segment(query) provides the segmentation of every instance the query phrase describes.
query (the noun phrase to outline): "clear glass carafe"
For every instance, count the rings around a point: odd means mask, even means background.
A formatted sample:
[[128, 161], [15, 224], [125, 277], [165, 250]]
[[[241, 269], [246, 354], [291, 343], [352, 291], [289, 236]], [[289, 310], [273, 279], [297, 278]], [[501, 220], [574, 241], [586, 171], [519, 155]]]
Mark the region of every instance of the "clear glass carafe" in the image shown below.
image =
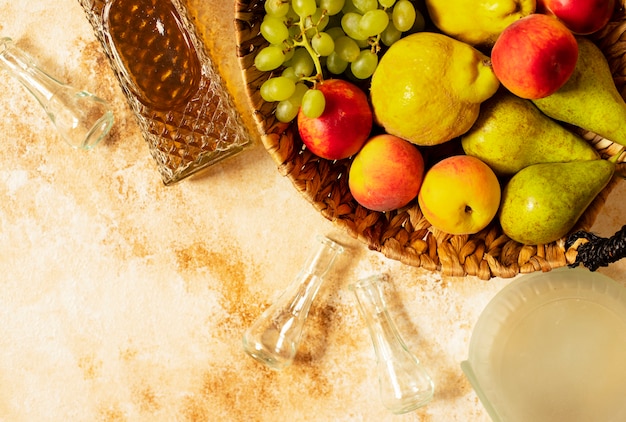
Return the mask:
[[377, 369], [381, 399], [384, 405], [392, 412], [396, 414], [403, 414], [414, 410], [428, 403], [432, 399], [434, 391], [434, 383], [417, 358], [409, 351], [388, 311], [383, 295], [380, 282], [384, 278], [380, 275], [375, 275], [351, 284], [350, 288], [354, 293], [361, 314], [366, 324], [372, 339], [377, 361]]
[[290, 365], [296, 356], [309, 310], [326, 275], [334, 264], [337, 256], [343, 252], [343, 247], [337, 243], [325, 237], [318, 237], [319, 245], [309, 256], [293, 281], [274, 303], [245, 331], [243, 338], [243, 347], [246, 353], [272, 369], [280, 370]]
[[163, 181], [167, 185], [180, 181], [226, 158], [238, 153], [251, 144], [249, 134], [235, 106], [232, 98], [188, 15], [187, 6], [178, 0], [79, 0], [107, 56], [120, 85], [136, 117], [151, 154], [156, 162]]
[[39, 102], [63, 139], [74, 148], [89, 150], [99, 143], [109, 131], [113, 123], [113, 114], [108, 105], [105, 101], [87, 92], [75, 88], [56, 79], [40, 68], [33, 58], [14, 44], [11, 38], [3, 37], [0, 41], [0, 67], [6, 70], [24, 86]]

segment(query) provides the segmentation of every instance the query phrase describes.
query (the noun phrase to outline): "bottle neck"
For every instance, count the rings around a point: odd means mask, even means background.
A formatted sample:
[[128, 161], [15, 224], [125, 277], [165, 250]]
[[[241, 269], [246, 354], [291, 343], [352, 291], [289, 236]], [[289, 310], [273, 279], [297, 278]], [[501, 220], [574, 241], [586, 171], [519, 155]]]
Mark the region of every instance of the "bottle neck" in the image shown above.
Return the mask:
[[320, 237], [318, 239], [320, 243], [317, 250], [309, 255], [302, 268], [302, 272], [308, 274], [322, 278], [326, 275], [333, 265], [337, 256], [343, 252], [343, 247], [328, 238]]
[[379, 284], [381, 276], [373, 276], [360, 281], [351, 286], [357, 300], [360, 312], [370, 333], [375, 350], [377, 355], [380, 360], [390, 360], [394, 358], [397, 336], [395, 326], [391, 320], [387, 310]]
[[318, 238], [320, 243], [317, 249], [310, 254], [300, 270], [296, 281], [291, 285], [295, 290], [291, 295], [293, 298], [291, 309], [294, 314], [307, 313], [322, 283], [325, 276], [331, 269], [338, 255], [343, 252], [343, 247], [331, 240], [323, 237]]
[[15, 47], [11, 39], [6, 37], [0, 39], [0, 65], [5, 69], [32, 93], [42, 105], [45, 109], [47, 102], [51, 100], [62, 84], [38, 68], [32, 58], [22, 51]]

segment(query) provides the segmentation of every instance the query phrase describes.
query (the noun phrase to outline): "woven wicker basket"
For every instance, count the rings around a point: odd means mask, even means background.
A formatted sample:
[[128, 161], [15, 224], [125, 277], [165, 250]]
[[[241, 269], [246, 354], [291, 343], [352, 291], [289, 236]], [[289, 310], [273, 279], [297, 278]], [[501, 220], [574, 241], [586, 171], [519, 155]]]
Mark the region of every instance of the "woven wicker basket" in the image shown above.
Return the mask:
[[[285, 124], [276, 120], [273, 114], [274, 104], [262, 101], [259, 92], [260, 85], [269, 77], [269, 73], [258, 71], [253, 64], [256, 53], [267, 43], [259, 33], [259, 27], [264, 15], [264, 0], [237, 0], [235, 13], [238, 53], [249, 97], [264, 145], [275, 161], [281, 174], [289, 178], [297, 190], [325, 217], [346, 230], [351, 235], [387, 257], [414, 266], [452, 276], [473, 275], [485, 280], [494, 277], [509, 278], [521, 273], [549, 270], [573, 264], [576, 259], [578, 242], [566, 249], [566, 237], [550, 244], [532, 246], [519, 244], [506, 236], [496, 221], [477, 234], [456, 236], [443, 233], [435, 229], [424, 219], [416, 201], [399, 210], [385, 213], [371, 211], [357, 204], [348, 190], [347, 176], [351, 160], [330, 161], [318, 158], [303, 147], [295, 124]], [[626, 95], [626, 14], [624, 1], [619, 1], [613, 19], [605, 29], [593, 37], [608, 59], [617, 86], [622, 95]], [[581, 217], [575, 229], [585, 232], [589, 230], [611, 190], [620, 178], [615, 177]], [[617, 152], [620, 147], [586, 132], [586, 138], [606, 157]]]

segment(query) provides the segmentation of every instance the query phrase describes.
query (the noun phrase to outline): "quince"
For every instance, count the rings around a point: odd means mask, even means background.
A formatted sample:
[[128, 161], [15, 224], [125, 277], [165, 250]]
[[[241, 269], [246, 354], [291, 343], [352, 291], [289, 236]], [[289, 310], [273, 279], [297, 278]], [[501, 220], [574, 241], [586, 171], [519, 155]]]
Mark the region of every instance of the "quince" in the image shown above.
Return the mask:
[[421, 32], [409, 35], [394, 43], [382, 57], [372, 78], [370, 89], [370, 95], [376, 121], [388, 133], [405, 139], [417, 145], [426, 146], [438, 145], [459, 136], [469, 130], [479, 116], [480, 104], [495, 94], [500, 84], [492, 69], [490, 59], [472, 46], [440, 33]]
[[474, 46], [492, 47], [500, 33], [513, 22], [536, 11], [536, 0], [426, 0], [426, 5], [430, 16], [435, 26], [444, 33], [454, 38]]

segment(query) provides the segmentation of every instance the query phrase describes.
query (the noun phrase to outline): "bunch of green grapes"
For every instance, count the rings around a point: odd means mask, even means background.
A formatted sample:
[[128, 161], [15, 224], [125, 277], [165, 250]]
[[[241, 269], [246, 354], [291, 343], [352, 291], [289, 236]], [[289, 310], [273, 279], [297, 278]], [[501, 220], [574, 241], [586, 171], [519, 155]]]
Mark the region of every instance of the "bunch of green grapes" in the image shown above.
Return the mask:
[[379, 55], [383, 46], [390, 46], [405, 34], [423, 30], [424, 18], [410, 0], [266, 0], [265, 5], [266, 14], [260, 28], [261, 35], [268, 41], [269, 45], [260, 50], [255, 58], [255, 65], [258, 70], [276, 73], [261, 85], [260, 93], [266, 102], [278, 102], [275, 113], [277, 119], [282, 122], [290, 122], [296, 117], [300, 108], [306, 116], [313, 118], [320, 116], [325, 108], [324, 94], [315, 87], [327, 76], [348, 73], [354, 78], [363, 80], [372, 76], [378, 64]]

